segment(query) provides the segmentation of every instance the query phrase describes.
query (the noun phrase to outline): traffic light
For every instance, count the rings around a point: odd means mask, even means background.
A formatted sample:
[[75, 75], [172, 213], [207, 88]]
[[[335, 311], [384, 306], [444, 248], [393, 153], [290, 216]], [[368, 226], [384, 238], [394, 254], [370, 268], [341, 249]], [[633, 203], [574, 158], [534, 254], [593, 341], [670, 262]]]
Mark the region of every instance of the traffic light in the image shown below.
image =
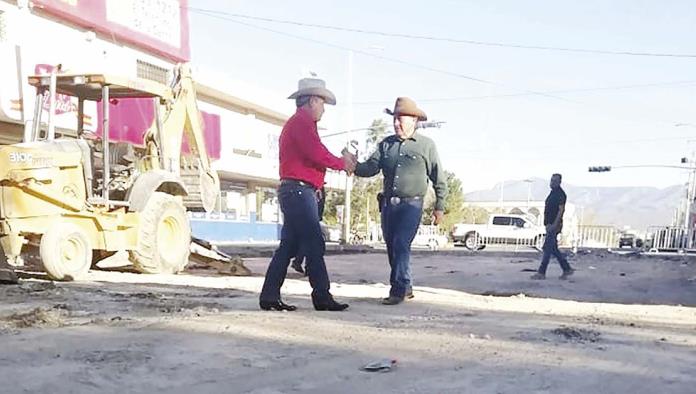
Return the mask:
[[607, 172], [611, 171], [611, 166], [593, 166], [589, 167], [589, 172]]

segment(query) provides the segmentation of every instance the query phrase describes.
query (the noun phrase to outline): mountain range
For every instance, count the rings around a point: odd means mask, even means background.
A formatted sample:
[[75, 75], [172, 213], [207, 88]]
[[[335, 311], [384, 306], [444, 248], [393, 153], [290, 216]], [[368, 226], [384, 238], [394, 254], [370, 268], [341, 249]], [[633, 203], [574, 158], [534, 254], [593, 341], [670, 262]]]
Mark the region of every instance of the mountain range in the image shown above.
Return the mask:
[[[649, 226], [670, 224], [685, 192], [683, 185], [677, 185], [661, 189], [653, 187], [587, 187], [568, 184], [562, 184], [569, 202], [583, 208], [583, 214], [585, 222], [597, 225], [612, 225], [622, 228], [627, 225], [636, 230], [644, 230]], [[465, 194], [465, 201], [469, 202], [486, 201], [498, 201], [501, 196], [501, 186], [503, 186], [504, 200], [526, 201], [528, 196], [528, 189], [533, 201], [544, 200], [549, 192], [548, 180], [533, 177], [529, 182], [522, 180], [512, 180], [497, 184], [491, 189], [471, 192]]]

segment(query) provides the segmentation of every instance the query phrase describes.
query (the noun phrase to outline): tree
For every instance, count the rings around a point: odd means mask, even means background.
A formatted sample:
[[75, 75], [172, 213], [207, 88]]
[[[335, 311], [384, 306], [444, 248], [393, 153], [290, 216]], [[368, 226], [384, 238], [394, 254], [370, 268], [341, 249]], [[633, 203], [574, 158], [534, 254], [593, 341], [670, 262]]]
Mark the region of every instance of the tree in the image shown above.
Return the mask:
[[462, 211], [462, 222], [466, 223], [477, 224], [483, 224], [488, 222], [489, 214], [484, 208], [473, 206], [465, 206]]
[[[455, 224], [461, 222], [464, 217], [464, 209], [463, 207], [464, 199], [461, 180], [458, 179], [454, 173], [445, 171], [446, 181], [448, 193], [444, 203], [444, 209], [445, 217], [440, 225], [445, 231], [449, 233]], [[433, 189], [429, 188], [428, 192], [424, 200], [424, 207], [422, 219], [422, 224], [431, 224], [435, 200], [435, 194]]]
[[[369, 231], [368, 223], [377, 223], [381, 222], [377, 201], [377, 194], [382, 191], [383, 181], [383, 177], [381, 173], [374, 177], [368, 178], [363, 178], [355, 177], [353, 184], [351, 204], [351, 220], [352, 228], [361, 232], [365, 233]], [[374, 151], [387, 134], [387, 123], [381, 119], [377, 119], [372, 122], [366, 136], [366, 148], [360, 158], [364, 160], [371, 156]]]
[[[353, 186], [351, 196], [351, 225], [352, 229], [363, 232], [369, 231], [366, 227], [367, 221], [380, 223], [380, 217], [378, 209], [376, 196], [382, 189], [383, 178], [380, 173], [376, 176], [371, 178], [361, 178], [357, 177], [353, 178]], [[387, 134], [387, 129], [388, 125], [383, 119], [378, 119], [373, 121], [367, 133], [366, 140], [366, 151], [360, 154], [362, 161], [371, 155], [377, 147], [379, 143]], [[325, 222], [331, 224], [337, 224], [339, 220], [337, 216], [337, 206], [342, 206], [344, 203], [344, 190], [334, 190], [332, 191], [327, 191], [327, 197], [325, 207]]]

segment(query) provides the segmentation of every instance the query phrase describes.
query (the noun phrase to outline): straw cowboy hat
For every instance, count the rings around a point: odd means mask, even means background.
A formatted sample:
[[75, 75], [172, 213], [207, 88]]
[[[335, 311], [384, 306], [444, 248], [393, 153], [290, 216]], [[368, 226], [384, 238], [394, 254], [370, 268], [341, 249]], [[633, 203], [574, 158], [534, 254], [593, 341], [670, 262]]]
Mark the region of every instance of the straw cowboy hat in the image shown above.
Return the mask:
[[327, 104], [334, 105], [336, 104], [336, 99], [334, 94], [330, 90], [326, 89], [326, 85], [324, 80], [316, 78], [304, 78], [298, 81], [298, 90], [289, 96], [288, 99], [295, 99], [302, 96], [318, 96], [323, 98]]
[[424, 111], [418, 108], [415, 102], [411, 99], [407, 97], [400, 97], [396, 100], [393, 111], [385, 107], [385, 112], [390, 115], [394, 116], [405, 115], [417, 117], [419, 121], [427, 121], [427, 116]]

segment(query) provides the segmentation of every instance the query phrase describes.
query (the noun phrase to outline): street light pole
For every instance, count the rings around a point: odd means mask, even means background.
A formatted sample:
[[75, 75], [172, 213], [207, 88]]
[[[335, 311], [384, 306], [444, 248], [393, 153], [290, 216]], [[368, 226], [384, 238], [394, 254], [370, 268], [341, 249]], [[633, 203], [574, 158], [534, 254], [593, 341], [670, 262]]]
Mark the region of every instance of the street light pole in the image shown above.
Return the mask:
[[682, 163], [691, 164], [692, 168], [689, 174], [684, 213], [684, 223], [686, 234], [686, 241], [685, 248], [691, 248], [692, 231], [691, 214], [691, 208], [695, 197], [696, 177], [696, 157], [696, 153], [692, 150], [691, 160], [684, 158], [682, 159]]
[[524, 182], [527, 183], [528, 187], [527, 200], [527, 213], [529, 213], [531, 196], [531, 185], [533, 181], [533, 179], [525, 179]]
[[504, 179], [501, 183], [499, 209], [501, 210], [501, 214], [503, 212], [504, 194], [504, 188], [505, 182]]

